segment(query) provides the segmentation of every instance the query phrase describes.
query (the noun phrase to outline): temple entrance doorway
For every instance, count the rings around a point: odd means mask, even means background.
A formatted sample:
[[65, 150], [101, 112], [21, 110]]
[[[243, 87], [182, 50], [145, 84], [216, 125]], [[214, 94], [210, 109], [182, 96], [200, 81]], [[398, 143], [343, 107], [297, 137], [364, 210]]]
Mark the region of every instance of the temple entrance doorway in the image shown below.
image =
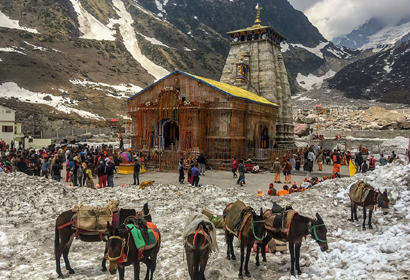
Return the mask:
[[171, 147], [171, 145], [177, 146], [179, 139], [179, 126], [177, 122], [173, 120], [168, 120], [163, 123], [163, 140], [164, 138], [163, 147], [166, 149]]

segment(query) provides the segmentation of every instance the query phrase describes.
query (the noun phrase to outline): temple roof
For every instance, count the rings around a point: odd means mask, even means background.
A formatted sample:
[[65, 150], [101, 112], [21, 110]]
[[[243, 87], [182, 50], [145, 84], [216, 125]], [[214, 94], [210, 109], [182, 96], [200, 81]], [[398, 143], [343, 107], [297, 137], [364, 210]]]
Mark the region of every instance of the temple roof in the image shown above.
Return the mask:
[[[227, 32], [227, 34], [239, 33], [242, 32], [258, 30], [263, 29], [271, 29], [275, 30], [272, 27], [268, 26], [259, 26], [261, 25], [257, 26], [253, 25], [253, 26], [246, 28], [233, 31]], [[275, 31], [277, 32], [276, 29]]]
[[142, 90], [133, 96], [129, 97], [128, 100], [132, 99], [136, 96], [144, 92], [151, 87], [159, 82], [172, 75], [178, 73], [202, 82], [202, 83], [207, 85], [221, 92], [236, 98], [245, 99], [251, 102], [260, 104], [269, 105], [275, 107], [279, 107], [279, 105], [271, 102], [268, 100], [251, 92], [235, 86], [217, 81], [190, 74], [177, 70], [157, 81], [146, 88]]

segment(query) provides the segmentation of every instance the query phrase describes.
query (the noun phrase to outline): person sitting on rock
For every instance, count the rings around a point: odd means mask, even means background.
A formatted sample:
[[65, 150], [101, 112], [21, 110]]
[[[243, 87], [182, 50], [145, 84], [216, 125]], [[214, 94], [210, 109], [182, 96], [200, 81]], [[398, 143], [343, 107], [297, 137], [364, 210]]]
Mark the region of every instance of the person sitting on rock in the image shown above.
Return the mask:
[[296, 192], [301, 192], [301, 190], [297, 185], [296, 181], [294, 181], [290, 189], [289, 190], [289, 194]]
[[284, 185], [282, 190], [281, 190], [277, 192], [277, 196], [288, 195], [289, 193], [289, 187], [286, 185]]
[[246, 172], [250, 172], [253, 173], [254, 165], [252, 164], [252, 160], [250, 159], [249, 158], [246, 162], [245, 166], [246, 170]]
[[253, 166], [252, 173], [258, 173], [260, 169], [258, 164], [256, 164]]
[[305, 178], [303, 183], [302, 183], [300, 187], [305, 189], [305, 190], [309, 189], [312, 185], [308, 178]]
[[272, 196], [276, 196], [277, 192], [278, 191], [274, 188], [274, 184], [272, 183], [269, 184], [269, 189], [267, 193], [267, 194]]

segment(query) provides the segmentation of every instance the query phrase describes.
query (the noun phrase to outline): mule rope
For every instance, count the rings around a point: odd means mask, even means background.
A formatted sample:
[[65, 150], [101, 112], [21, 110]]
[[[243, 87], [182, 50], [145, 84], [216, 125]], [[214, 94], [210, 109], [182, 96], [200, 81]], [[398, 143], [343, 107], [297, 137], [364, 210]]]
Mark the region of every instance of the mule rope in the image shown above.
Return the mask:
[[259, 241], [262, 241], [263, 240], [265, 236], [264, 236], [261, 238], [257, 237], [255, 233], [254, 226], [255, 223], [260, 223], [262, 222], [263, 224], [263, 220], [259, 221], [254, 221], [253, 218], [251, 223], [252, 227], [252, 231], [255, 239]]

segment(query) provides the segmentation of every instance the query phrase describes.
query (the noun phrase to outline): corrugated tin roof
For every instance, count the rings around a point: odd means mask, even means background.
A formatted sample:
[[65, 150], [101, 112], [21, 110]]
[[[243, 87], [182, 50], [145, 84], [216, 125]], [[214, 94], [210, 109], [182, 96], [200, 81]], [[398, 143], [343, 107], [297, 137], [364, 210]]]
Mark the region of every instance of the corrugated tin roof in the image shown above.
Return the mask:
[[181, 72], [182, 73], [186, 75], [194, 78], [218, 90], [231, 96], [236, 97], [242, 99], [246, 99], [252, 102], [269, 105], [276, 107], [279, 107], [279, 105], [271, 102], [268, 100], [251, 92], [235, 86], [217, 81], [197, 76]]
[[217, 81], [190, 74], [178, 70], [173, 72], [152, 84], [139, 92], [133, 96], [129, 97], [128, 100], [130, 100], [136, 96], [142, 93], [159, 82], [168, 77], [176, 73], [180, 73], [186, 76], [202, 82], [203, 83], [221, 92], [229, 95], [236, 98], [245, 99], [255, 103], [263, 104], [268, 105], [275, 107], [279, 107], [279, 105], [272, 102], [266, 99], [251, 92], [235, 86]]

